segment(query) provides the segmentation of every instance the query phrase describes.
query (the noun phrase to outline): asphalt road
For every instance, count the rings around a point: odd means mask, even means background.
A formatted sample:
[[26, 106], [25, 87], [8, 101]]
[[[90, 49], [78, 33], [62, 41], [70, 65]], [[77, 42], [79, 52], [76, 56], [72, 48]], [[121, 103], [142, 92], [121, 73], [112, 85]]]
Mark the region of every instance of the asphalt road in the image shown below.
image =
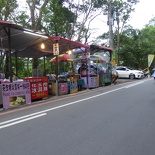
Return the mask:
[[37, 104], [23, 108], [0, 113], [0, 138], [1, 142], [0, 149], [1, 155], [77, 155], [154, 155], [155, 153], [155, 94], [154, 96], [155, 84], [152, 78], [141, 80], [136, 80], [122, 84], [86, 91], [80, 94], [54, 100], [45, 101], [44, 103]]

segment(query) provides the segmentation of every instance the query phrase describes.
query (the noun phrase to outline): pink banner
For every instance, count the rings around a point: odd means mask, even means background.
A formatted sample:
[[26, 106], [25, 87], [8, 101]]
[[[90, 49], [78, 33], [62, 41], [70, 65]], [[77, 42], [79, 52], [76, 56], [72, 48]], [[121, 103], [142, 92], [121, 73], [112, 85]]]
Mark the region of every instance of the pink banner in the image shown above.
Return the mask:
[[25, 104], [31, 104], [31, 100], [30, 83], [28, 82], [14, 82], [12, 83], [4, 83], [0, 85], [1, 87], [1, 97], [2, 101], [1, 101], [3, 105], [3, 108], [6, 109], [13, 107], [19, 106]]

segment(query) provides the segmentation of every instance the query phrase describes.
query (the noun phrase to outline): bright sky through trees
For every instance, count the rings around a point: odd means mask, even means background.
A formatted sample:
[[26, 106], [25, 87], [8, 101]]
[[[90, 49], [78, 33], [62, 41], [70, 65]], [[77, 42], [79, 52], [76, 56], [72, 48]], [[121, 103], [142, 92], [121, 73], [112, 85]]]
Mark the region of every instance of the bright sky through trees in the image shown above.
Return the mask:
[[[155, 18], [155, 0], [138, 0], [140, 1], [139, 3], [135, 5], [135, 12], [131, 13], [131, 16], [130, 21], [126, 24], [130, 24], [135, 29], [142, 29], [147, 23], [148, 25], [149, 20], [151, 20], [154, 16]], [[97, 17], [93, 22], [91, 26], [95, 29], [96, 29], [96, 33], [94, 33], [94, 37], [96, 37], [103, 33], [108, 31], [109, 27], [108, 29], [107, 21], [107, 17], [102, 15], [102, 16]]]
[[[131, 18], [129, 22], [127, 23], [130, 24], [133, 28], [142, 29], [147, 23], [148, 25], [149, 20], [151, 20], [154, 16], [155, 18], [155, 0], [138, 0], [140, 1], [135, 7], [135, 13], [134, 11], [131, 15]], [[91, 27], [92, 28], [96, 30], [94, 31], [93, 32], [93, 36], [96, 37], [103, 33], [108, 31], [107, 18], [108, 17], [101, 15], [103, 16], [99, 16], [92, 22]], [[18, 0], [20, 3], [20, 5], [25, 5], [26, 1], [27, 0]]]
[[140, 1], [135, 7], [135, 13], [134, 11], [131, 15], [131, 19], [129, 23], [129, 24], [133, 26], [133, 28], [142, 29], [147, 23], [148, 25], [149, 20], [151, 20], [154, 16], [155, 18], [155, 0], [138, 0]]

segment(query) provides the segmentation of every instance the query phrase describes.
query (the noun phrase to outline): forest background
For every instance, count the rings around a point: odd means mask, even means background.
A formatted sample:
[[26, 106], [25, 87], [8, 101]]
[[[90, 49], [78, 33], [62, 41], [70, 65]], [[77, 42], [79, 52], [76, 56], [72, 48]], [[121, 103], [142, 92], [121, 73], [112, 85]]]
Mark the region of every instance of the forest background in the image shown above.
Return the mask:
[[[155, 17], [152, 18], [144, 28], [140, 29], [135, 29], [130, 25], [128, 23], [131, 17], [131, 13], [134, 12], [136, 4], [139, 3], [139, 0], [26, 0], [26, 5], [22, 5], [16, 0], [0, 0], [0, 19], [2, 20], [9, 21], [35, 31], [39, 31], [44, 32], [51, 35], [56, 35], [67, 38], [73, 40], [81, 42], [88, 45], [93, 44], [103, 45], [109, 47], [109, 31], [99, 35], [98, 37], [94, 38], [93, 37], [95, 30], [90, 27], [94, 19], [100, 15], [107, 16], [107, 26], [109, 23], [109, 6], [112, 6], [110, 10], [113, 28], [113, 47], [116, 54], [117, 65], [124, 65], [138, 69], [143, 69], [148, 67], [148, 54], [155, 54]], [[18, 75], [20, 75], [20, 78], [30, 76], [32, 76], [32, 69], [43, 68], [43, 59], [38, 59], [18, 58]], [[1, 62], [0, 71], [7, 73], [7, 66], [6, 55], [2, 54], [1, 57]], [[46, 68], [46, 73], [53, 73], [56, 71], [51, 69], [51, 63], [48, 61], [51, 59], [47, 59]], [[155, 67], [155, 62], [153, 61], [151, 68]], [[70, 67], [67, 63], [65, 68]], [[60, 70], [65, 66], [60, 66]], [[16, 65], [13, 63], [14, 67]]]

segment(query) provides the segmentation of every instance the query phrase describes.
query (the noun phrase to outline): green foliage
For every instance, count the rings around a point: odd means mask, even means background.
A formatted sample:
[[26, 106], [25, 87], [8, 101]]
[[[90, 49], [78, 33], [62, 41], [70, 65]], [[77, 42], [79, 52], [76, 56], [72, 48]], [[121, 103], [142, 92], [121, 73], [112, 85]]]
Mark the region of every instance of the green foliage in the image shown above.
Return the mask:
[[[102, 13], [107, 11], [109, 0], [84, 0], [79, 4], [72, 0], [38, 0], [34, 1], [30, 0], [26, 0], [28, 7], [24, 10], [20, 10], [16, 0], [0, 0], [0, 15], [1, 19], [14, 21], [15, 23], [23, 25], [25, 27], [35, 30], [42, 30], [46, 31], [49, 35], [59, 35], [71, 39], [76, 36], [77, 36], [79, 42], [85, 38], [86, 42], [91, 33], [89, 27], [90, 23], [98, 14], [97, 10], [102, 10]], [[147, 68], [147, 54], [154, 54], [155, 32], [155, 27], [154, 29], [155, 22], [154, 17], [145, 28], [141, 30], [135, 30], [130, 27], [125, 27], [126, 23], [130, 18], [130, 13], [134, 11], [134, 7], [140, 0], [113, 0], [113, 4], [116, 15], [117, 28], [114, 34], [114, 41], [116, 52], [118, 55], [120, 63], [136, 68]], [[18, 58], [18, 73], [20, 77], [28, 76], [32, 75], [32, 62], [27, 66], [27, 59]], [[49, 62], [50, 58], [46, 58], [45, 69], [45, 73], [55, 73], [55, 69], [56, 67], [54, 63], [52, 64]], [[44, 59], [39, 59], [38, 68], [41, 68], [44, 72]], [[71, 67], [69, 63], [66, 63], [64, 67], [64, 65], [60, 64], [59, 68], [61, 72], [65, 68], [69, 68]], [[98, 38], [100, 39], [109, 39], [109, 31]], [[15, 59], [13, 59], [13, 72], [15, 67]], [[80, 21], [80, 17], [84, 20]], [[122, 23], [122, 29], [120, 24]]]
[[0, 18], [1, 20], [5, 20], [12, 21], [14, 17], [13, 18], [14, 11], [15, 13], [17, 6], [18, 8], [17, 0], [0, 0]]
[[44, 20], [46, 24], [44, 27], [45, 31], [48, 33], [52, 35], [55, 35], [66, 36], [66, 33], [69, 33], [69, 30], [71, 33], [71, 23], [74, 23], [76, 19], [76, 17], [74, 13], [70, 11], [64, 6], [63, 5], [63, 1], [52, 0], [48, 3], [50, 4], [43, 10], [44, 14]]
[[[119, 61], [122, 65], [126, 65], [135, 68], [141, 68], [143, 69], [147, 67], [148, 65], [148, 54], [153, 54], [155, 53], [154, 49], [155, 45], [154, 46], [155, 38], [155, 28], [154, 26], [150, 26], [141, 30], [129, 29], [128, 28], [125, 32], [124, 30], [121, 36], [120, 35], [121, 41], [120, 48], [117, 52], [119, 56]], [[154, 65], [153, 63], [152, 65]]]

